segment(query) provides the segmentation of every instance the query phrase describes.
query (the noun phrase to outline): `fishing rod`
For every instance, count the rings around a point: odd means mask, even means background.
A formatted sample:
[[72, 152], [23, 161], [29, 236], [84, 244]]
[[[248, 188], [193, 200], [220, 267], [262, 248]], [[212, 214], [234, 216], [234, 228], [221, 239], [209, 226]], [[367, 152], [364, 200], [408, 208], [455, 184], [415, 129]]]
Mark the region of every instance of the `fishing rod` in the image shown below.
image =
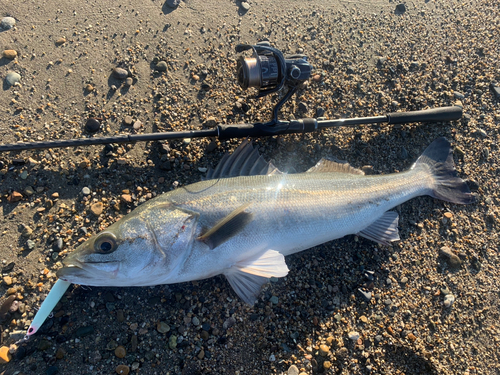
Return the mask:
[[[216, 137], [222, 140], [233, 138], [260, 137], [289, 134], [300, 134], [320, 131], [326, 128], [382, 123], [395, 124], [418, 122], [442, 122], [456, 120], [462, 118], [462, 108], [458, 106], [450, 106], [424, 110], [405, 112], [395, 112], [382, 116], [327, 120], [323, 119], [307, 118], [289, 121], [278, 120], [278, 113], [285, 102], [289, 100], [301, 85], [310, 78], [313, 67], [307, 60], [307, 56], [299, 54], [291, 55], [286, 57], [277, 49], [270, 46], [269, 42], [261, 42], [255, 45], [240, 44], [235, 49], [239, 53], [251, 50], [253, 55], [249, 57], [240, 56], [237, 63], [237, 76], [238, 82], [243, 89], [254, 87], [259, 90], [257, 98], [281, 91], [285, 86], [288, 90], [282, 99], [274, 107], [272, 120], [266, 123], [240, 124], [220, 124], [213, 129], [173, 132], [164, 132], [145, 134], [136, 134], [49, 141], [27, 142], [0, 145], [0, 152], [53, 148], [84, 146], [115, 143], [129, 143], [175, 139], [211, 137]], [[88, 132], [96, 132], [99, 128], [98, 120], [92, 118], [87, 122], [97, 126], [87, 128]]]

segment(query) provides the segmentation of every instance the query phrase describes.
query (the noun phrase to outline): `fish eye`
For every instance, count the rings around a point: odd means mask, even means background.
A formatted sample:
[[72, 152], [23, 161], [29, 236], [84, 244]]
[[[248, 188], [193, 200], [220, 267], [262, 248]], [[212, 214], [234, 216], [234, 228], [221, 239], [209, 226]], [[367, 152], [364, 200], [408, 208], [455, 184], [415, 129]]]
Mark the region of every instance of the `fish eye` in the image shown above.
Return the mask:
[[108, 254], [116, 250], [117, 246], [116, 238], [112, 233], [106, 232], [99, 235], [94, 242], [94, 248], [95, 252], [103, 254]]

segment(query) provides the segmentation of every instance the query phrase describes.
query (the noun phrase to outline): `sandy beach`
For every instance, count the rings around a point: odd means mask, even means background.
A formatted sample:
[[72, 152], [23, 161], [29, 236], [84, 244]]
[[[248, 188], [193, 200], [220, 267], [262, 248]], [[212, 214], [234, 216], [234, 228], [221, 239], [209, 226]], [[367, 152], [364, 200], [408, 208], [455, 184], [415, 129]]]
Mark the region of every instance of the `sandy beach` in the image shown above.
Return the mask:
[[362, 117], [456, 105], [463, 108], [463, 117], [456, 121], [394, 125], [385, 124], [330, 128], [317, 133], [252, 139], [262, 155], [282, 170], [304, 172], [324, 157], [346, 161], [369, 174], [386, 174], [407, 170], [433, 140], [445, 136], [452, 144], [457, 171], [477, 199], [473, 205], [457, 205], [424, 196], [398, 206], [400, 240], [386, 247], [354, 235], [287, 257], [288, 276], [267, 283], [253, 308], [241, 301], [223, 276], [182, 284], [124, 288], [71, 286], [41, 330], [27, 342], [19, 342], [54, 282], [62, 260], [77, 246], [145, 202], [172, 189], [199, 181], [228, 152], [233, 152], [242, 139], [199, 138], [35, 150], [0, 153], [0, 261], [1, 374], [179, 374], [186, 375], [205, 374], [500, 374], [500, 269], [499, 224], [500, 32], [500, 2], [496, 0], [343, 1], [297, 0], [257, 1], [145, 0], [60, 2], [48, 0], [42, 2], [0, 1], [0, 79], [0, 144], [162, 132], [212, 129], [218, 124], [268, 122], [279, 96], [255, 99], [256, 89], [244, 91], [236, 81], [237, 45], [267, 40], [286, 54], [306, 54], [314, 69], [311, 77], [284, 107], [279, 117], [286, 120], [320, 116], [329, 119]]

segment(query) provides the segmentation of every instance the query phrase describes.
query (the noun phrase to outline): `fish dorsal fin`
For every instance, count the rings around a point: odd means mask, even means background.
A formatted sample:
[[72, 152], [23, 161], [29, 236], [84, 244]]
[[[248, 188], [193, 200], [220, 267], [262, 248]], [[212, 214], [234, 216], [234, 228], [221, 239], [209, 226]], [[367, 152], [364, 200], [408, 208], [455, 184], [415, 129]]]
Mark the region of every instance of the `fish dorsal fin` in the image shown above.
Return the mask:
[[207, 173], [206, 179], [213, 179], [243, 176], [261, 175], [280, 174], [282, 173], [271, 163], [264, 160], [259, 154], [257, 149], [253, 147], [252, 143], [248, 140], [244, 140], [232, 154], [226, 153], [215, 169], [210, 169]]
[[364, 172], [351, 166], [347, 163], [340, 163], [323, 158], [314, 166], [305, 172], [310, 173], [330, 173], [334, 172], [359, 175], [364, 175]]
[[230, 284], [234, 290], [243, 301], [250, 305], [254, 304], [262, 286], [272, 277], [283, 277], [287, 275], [289, 270], [285, 262], [284, 256], [280, 253], [274, 250], [268, 250], [256, 258], [246, 259], [237, 263], [224, 273]]
[[253, 219], [253, 214], [245, 211], [251, 203], [247, 203], [239, 207], [232, 212], [217, 223], [204, 234], [196, 239], [205, 243], [211, 250], [217, 247], [242, 231]]
[[391, 241], [396, 241], [400, 239], [398, 229], [398, 220], [399, 218], [397, 212], [392, 211], [388, 211], [383, 214], [384, 215], [369, 226], [358, 233], [358, 235], [371, 240], [379, 243], [383, 245], [389, 245]]

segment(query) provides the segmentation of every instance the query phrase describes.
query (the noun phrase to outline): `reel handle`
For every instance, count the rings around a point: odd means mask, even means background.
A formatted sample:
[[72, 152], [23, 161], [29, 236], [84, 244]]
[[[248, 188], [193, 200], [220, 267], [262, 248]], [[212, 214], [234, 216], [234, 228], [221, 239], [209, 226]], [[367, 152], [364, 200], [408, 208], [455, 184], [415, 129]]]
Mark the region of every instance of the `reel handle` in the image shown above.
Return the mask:
[[399, 124], [415, 122], [440, 122], [456, 120], [460, 119], [462, 116], [462, 106], [450, 106], [449, 107], [445, 107], [423, 110], [407, 112], [398, 112], [387, 114], [388, 124]]

